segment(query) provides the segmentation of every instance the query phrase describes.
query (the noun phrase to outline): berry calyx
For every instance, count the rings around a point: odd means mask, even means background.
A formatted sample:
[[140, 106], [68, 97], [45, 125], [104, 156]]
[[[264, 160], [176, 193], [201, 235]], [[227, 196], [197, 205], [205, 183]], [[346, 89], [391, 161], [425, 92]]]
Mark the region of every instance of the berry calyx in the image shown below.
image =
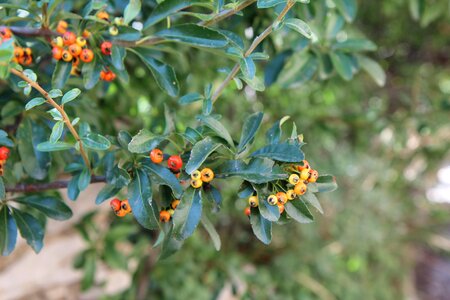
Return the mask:
[[288, 180], [290, 184], [294, 185], [298, 183], [300, 181], [300, 177], [296, 174], [291, 174]]
[[94, 57], [94, 54], [92, 50], [88, 49], [83, 49], [80, 56], [80, 59], [84, 62], [88, 63], [92, 61]]
[[101, 52], [105, 55], [111, 55], [112, 51], [112, 43], [109, 41], [104, 41], [103, 43], [102, 41], [101, 48]]
[[284, 205], [288, 200], [286, 193], [282, 192], [278, 192], [276, 195], [278, 203]]
[[181, 169], [182, 165], [183, 165], [181, 157], [178, 155], [174, 155], [170, 156], [167, 162], [168, 166], [169, 169], [173, 171], [177, 171]]
[[307, 187], [305, 183], [301, 182], [300, 182], [296, 184], [294, 188], [294, 191], [296, 195], [302, 195], [306, 193]]
[[207, 168], [204, 168], [201, 172], [201, 179], [202, 181], [207, 183], [213, 180], [214, 178], [214, 173], [211, 169]]
[[319, 176], [319, 174], [317, 170], [315, 170], [311, 169], [310, 172], [310, 177], [308, 178], [308, 182], [312, 183], [316, 182]]
[[259, 203], [258, 197], [256, 196], [251, 196], [250, 198], [249, 196], [248, 203], [250, 206], [251, 207], [258, 207]]
[[198, 170], [196, 170], [191, 173], [191, 178], [192, 180], [196, 180], [201, 179], [202, 176], [200, 171]]
[[268, 196], [267, 201], [270, 205], [276, 205], [278, 202], [277, 196], [272, 194]]
[[164, 158], [163, 152], [159, 149], [158, 148], [154, 148], [150, 153], [150, 158], [153, 163], [158, 164], [162, 162]]
[[201, 187], [203, 183], [204, 182], [200, 179], [194, 179], [196, 180], [191, 180], [191, 183], [190, 183], [192, 187], [197, 189]]
[[160, 222], [166, 223], [170, 221], [171, 216], [169, 212], [165, 210], [161, 210], [160, 213], [160, 217], [159, 215]]

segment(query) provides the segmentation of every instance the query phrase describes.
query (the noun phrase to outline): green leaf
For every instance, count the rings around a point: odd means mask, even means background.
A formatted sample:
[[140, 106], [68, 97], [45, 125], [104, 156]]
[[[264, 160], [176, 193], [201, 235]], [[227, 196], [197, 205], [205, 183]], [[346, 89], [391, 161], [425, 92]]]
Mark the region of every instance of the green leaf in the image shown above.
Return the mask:
[[74, 201], [78, 198], [80, 191], [78, 187], [79, 176], [81, 176], [78, 174], [76, 175], [74, 175], [69, 182], [67, 189], [68, 196], [70, 200]]
[[228, 44], [228, 40], [225, 36], [214, 30], [199, 25], [193, 24], [182, 24], [160, 31], [155, 34], [157, 36], [162, 37], [168, 40], [179, 42], [199, 47], [214, 48], [220, 48], [224, 47]]
[[339, 75], [343, 78], [343, 79], [348, 81], [352, 79], [353, 75], [352, 66], [352, 62], [349, 56], [348, 55], [341, 52], [333, 52], [329, 54], [334, 67]]
[[149, 18], [145, 21], [144, 26], [144, 30], [151, 26], [155, 24], [169, 16], [181, 10], [189, 7], [193, 5], [200, 4], [205, 1], [180, 0], [172, 0], [168, 1], [165, 1], [159, 4], [152, 12]]
[[30, 109], [40, 105], [46, 102], [46, 100], [44, 98], [40, 97], [36, 97], [29, 101], [25, 106], [25, 110], [30, 110]]
[[137, 49], [135, 52], [142, 60], [145, 64], [150, 70], [157, 83], [160, 88], [168, 94], [173, 97], [177, 96], [179, 92], [179, 86], [174, 69], [170, 66], [152, 57], [153, 53], [147, 49]]
[[0, 129], [0, 145], [3, 145], [9, 147], [13, 147], [14, 145], [14, 143], [8, 138], [8, 134], [3, 130]]
[[256, 184], [263, 183], [279, 179], [283, 179], [287, 177], [287, 174], [280, 168], [274, 166], [274, 161], [268, 159], [261, 158], [257, 158], [250, 160], [249, 165], [240, 160], [230, 160], [225, 162], [217, 169], [215, 173], [217, 178], [226, 178], [236, 176], [248, 181]]
[[156, 135], [145, 129], [143, 129], [138, 132], [138, 134], [133, 137], [131, 141], [128, 145], [128, 149], [130, 152], [137, 153], [144, 153], [149, 152], [160, 144], [165, 138], [164, 136]]
[[365, 39], [348, 39], [344, 41], [336, 43], [332, 46], [332, 49], [336, 50], [340, 50], [346, 52], [367, 51], [374, 51], [378, 48], [377, 47], [372, 41]]
[[322, 215], [324, 213], [323, 210], [323, 209], [320, 203], [315, 195], [309, 190], [307, 190], [307, 191], [304, 195], [300, 196], [301, 199], [307, 202], [317, 209]]
[[257, 208], [251, 208], [250, 221], [250, 223], [252, 227], [253, 232], [257, 238], [265, 244], [270, 244], [272, 236], [272, 223], [264, 218], [259, 212]]
[[128, 4], [125, 8], [124, 13], [124, 24], [129, 24], [139, 13], [141, 9], [141, 1], [139, 0], [130, 0]]
[[119, 131], [117, 139], [119, 143], [123, 148], [128, 149], [128, 144], [131, 142], [132, 138], [132, 136], [126, 131], [122, 130], [120, 131]]
[[272, 159], [277, 161], [288, 162], [301, 162], [304, 158], [304, 153], [300, 150], [298, 145], [293, 145], [286, 143], [280, 144], [274, 144], [263, 147], [256, 151], [251, 154], [251, 157], [259, 157]]
[[171, 171], [165, 167], [161, 165], [152, 163], [149, 158], [145, 158], [144, 161], [144, 167], [162, 183], [168, 186], [172, 189], [173, 192], [175, 197], [180, 197], [183, 192], [183, 189], [179, 182], [179, 181]]
[[61, 104], [65, 104], [75, 99], [81, 92], [81, 90], [77, 88], [75, 88], [71, 90], [64, 94], [63, 98], [62, 96]]
[[189, 93], [179, 98], [178, 103], [182, 105], [186, 105], [194, 102], [199, 101], [204, 99], [204, 96], [198, 93]]
[[294, 18], [288, 18], [290, 19], [286, 19], [283, 23], [288, 27], [296, 31], [305, 37], [309, 39], [311, 39], [313, 34], [308, 24], [302, 20]]
[[6, 256], [10, 254], [14, 249], [16, 244], [17, 236], [17, 226], [15, 221], [9, 211], [8, 206], [4, 205], [0, 210], [0, 251], [2, 256]]
[[54, 143], [58, 141], [61, 137], [64, 129], [64, 122], [62, 121], [57, 121], [53, 127], [52, 132], [50, 136], [49, 141], [50, 143]]
[[95, 203], [98, 205], [102, 203], [106, 200], [112, 197], [118, 193], [121, 189], [122, 188], [118, 188], [111, 184], [106, 184], [100, 191], [96, 198]]
[[358, 56], [358, 61], [362, 68], [363, 69], [371, 76], [376, 83], [378, 85], [381, 87], [385, 85], [386, 81], [386, 75], [384, 71], [380, 65], [375, 61], [365, 56]]
[[200, 195], [200, 190], [189, 187], [184, 193], [176, 210], [173, 216], [174, 229], [173, 230], [175, 237], [180, 240], [184, 240], [193, 234], [194, 231], [200, 221], [202, 213], [202, 201]]
[[280, 4], [286, 3], [288, 1], [286, 0], [258, 0], [257, 3], [257, 7], [260, 8], [268, 8], [276, 6]]
[[295, 88], [303, 85], [312, 79], [314, 75], [318, 69], [319, 65], [319, 61], [315, 55], [309, 53], [305, 54], [303, 53], [292, 55], [290, 59], [286, 63], [278, 79], [278, 83], [285, 88]]
[[73, 145], [65, 142], [57, 142], [53, 143], [49, 142], [44, 142], [37, 145], [36, 149], [41, 152], [50, 152], [59, 151], [68, 150], [73, 148]]
[[0, 178], [0, 200], [1, 200], [6, 198], [6, 194], [4, 182], [1, 176]]
[[65, 85], [70, 76], [70, 73], [72, 68], [72, 64], [69, 62], [65, 62], [61, 60], [56, 63], [56, 66], [53, 73], [52, 80], [52, 86], [53, 88], [62, 89]]
[[17, 131], [17, 145], [22, 164], [27, 174], [33, 178], [39, 180], [43, 180], [46, 176], [51, 162], [51, 158], [49, 154], [40, 152], [38, 144], [47, 140], [47, 130], [39, 123], [34, 122], [27, 118], [25, 118], [20, 124]]
[[114, 67], [119, 70], [125, 70], [124, 61], [124, 60], [126, 53], [125, 48], [117, 46], [118, 45], [113, 45], [112, 47], [111, 60]]
[[288, 215], [293, 219], [300, 223], [311, 223], [314, 219], [313, 215], [312, 215], [307, 207], [303, 202], [302, 200], [296, 199], [295, 200], [291, 200], [286, 203], [285, 206], [285, 210]]
[[13, 209], [13, 216], [16, 222], [18, 228], [22, 237], [23, 237], [36, 253], [39, 253], [43, 246], [44, 229], [40, 221], [30, 214], [20, 211], [17, 209]]
[[91, 181], [91, 174], [89, 170], [90, 169], [85, 168], [80, 174], [78, 181], [78, 189], [81, 191], [85, 190], [89, 185]]
[[276, 221], [280, 218], [280, 214], [279, 209], [277, 205], [270, 205], [266, 199], [265, 195], [258, 193], [259, 203], [258, 208], [261, 215], [263, 217], [269, 221]]
[[336, 0], [334, 1], [338, 9], [347, 21], [347, 22], [351, 22], [355, 19], [357, 10], [357, 5], [356, 0]]
[[255, 75], [256, 71], [256, 67], [254, 61], [249, 57], [243, 57], [243, 58], [239, 60], [239, 62], [243, 75], [249, 79], [253, 79]]
[[185, 168], [186, 173], [190, 174], [194, 171], [197, 170], [208, 157], [209, 155], [219, 148], [221, 144], [212, 141], [212, 137], [206, 137], [206, 138], [196, 143], [193, 147], [191, 151], [189, 160]]
[[253, 114], [249, 116], [248, 116], [244, 122], [241, 134], [240, 142], [239, 143], [237, 149], [239, 153], [243, 151], [248, 144], [251, 143], [255, 136], [261, 124], [263, 117], [263, 113], [261, 112], [257, 112]]
[[170, 226], [170, 229], [166, 232], [161, 231], [161, 234], [164, 234], [163, 239], [161, 247], [161, 251], [160, 254], [159, 259], [164, 259], [172, 255], [178, 251], [181, 247], [183, 243], [183, 241], [176, 240], [172, 235], [173, 230], [173, 226]]
[[90, 149], [95, 150], [103, 151], [109, 149], [111, 145], [111, 142], [105, 137], [99, 134], [91, 132], [90, 132], [81, 138], [81, 140], [84, 146]]
[[91, 89], [96, 85], [100, 78], [100, 72], [102, 71], [103, 67], [102, 63], [97, 62], [97, 60], [94, 56], [94, 60], [89, 63], [87, 63], [83, 64], [82, 69], [83, 83], [85, 88], [87, 89]]
[[128, 199], [134, 216], [139, 223], [144, 227], [148, 229], [157, 229], [159, 220], [159, 213], [155, 203], [152, 203], [152, 195], [151, 184], [147, 175], [143, 170], [135, 169], [134, 173], [134, 177], [128, 186]]
[[63, 96], [63, 94], [61, 90], [59, 89], [53, 89], [48, 92], [48, 96], [52, 98], [57, 98]]
[[224, 125], [217, 120], [210, 116], [199, 115], [197, 118], [200, 121], [215, 132], [218, 136], [226, 140], [230, 146], [234, 148], [234, 143], [228, 131], [224, 126]]
[[48, 217], [53, 219], [62, 221], [71, 218], [73, 214], [71, 210], [64, 202], [57, 198], [52, 196], [42, 195], [35, 195], [31, 196], [16, 198], [15, 201], [17, 202], [34, 208], [45, 214]]
[[315, 184], [316, 184], [319, 193], [331, 192], [337, 189], [338, 186], [336, 182], [336, 178], [334, 176], [330, 175], [322, 175], [321, 177], [320, 175]]
[[266, 139], [268, 144], [278, 144], [281, 138], [282, 132], [281, 126], [290, 118], [289, 116], [285, 116], [279, 120], [267, 131], [266, 135]]
[[203, 226], [208, 233], [210, 237], [213, 242], [214, 246], [217, 251], [219, 251], [221, 247], [221, 242], [220, 237], [216, 230], [214, 226], [204, 213], [201, 218], [201, 222]]

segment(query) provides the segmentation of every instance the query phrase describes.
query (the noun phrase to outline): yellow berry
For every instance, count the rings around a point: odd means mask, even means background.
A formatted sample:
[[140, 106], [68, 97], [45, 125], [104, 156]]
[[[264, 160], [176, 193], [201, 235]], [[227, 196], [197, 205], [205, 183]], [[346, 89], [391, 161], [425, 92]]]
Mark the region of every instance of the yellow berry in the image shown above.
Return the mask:
[[292, 200], [296, 198], [297, 195], [295, 193], [293, 189], [291, 189], [286, 192], [287, 198], [288, 200]]
[[296, 195], [301, 195], [305, 194], [305, 193], [307, 189], [307, 187], [305, 183], [301, 182], [300, 182], [296, 184], [294, 188], [294, 191]]
[[300, 174], [300, 179], [302, 180], [306, 180], [308, 179], [310, 174], [309, 173], [309, 169], [303, 169]]
[[207, 182], [207, 183], [213, 180], [214, 178], [214, 172], [209, 168], [204, 168], [201, 172], [201, 179], [203, 182]]
[[267, 202], [271, 205], [276, 205], [278, 202], [277, 196], [272, 194], [273, 195], [269, 195], [267, 199]]
[[191, 178], [192, 180], [196, 180], [201, 179], [201, 172], [197, 170], [193, 171], [191, 174]]
[[194, 179], [196, 180], [191, 180], [191, 185], [193, 188], [197, 188], [196, 189], [201, 187], [203, 183], [201, 179]]
[[291, 174], [288, 180], [290, 184], [294, 185], [298, 183], [300, 181], [300, 177], [296, 174]]
[[259, 201], [257, 196], [251, 196], [250, 198], [249, 196], [248, 202], [251, 207], [257, 207], [259, 205]]

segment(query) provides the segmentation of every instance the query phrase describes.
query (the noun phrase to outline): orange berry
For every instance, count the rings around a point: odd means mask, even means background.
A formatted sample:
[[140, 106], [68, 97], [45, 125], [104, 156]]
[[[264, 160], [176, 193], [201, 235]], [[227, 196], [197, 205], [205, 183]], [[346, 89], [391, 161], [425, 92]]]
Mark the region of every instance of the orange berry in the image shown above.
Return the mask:
[[57, 25], [56, 30], [58, 33], [63, 34], [67, 31], [68, 25], [68, 23], [66, 21], [62, 20], [60, 20]]
[[31, 56], [25, 56], [27, 55], [20, 57], [19, 59], [19, 63], [22, 65], [27, 66], [31, 64], [32, 62], [33, 61]]
[[62, 48], [57, 47], [53, 47], [52, 50], [52, 55], [54, 59], [59, 60], [62, 58], [63, 50]]
[[180, 202], [181, 201], [176, 199], [172, 201], [170, 207], [171, 205], [171, 208], [175, 210], [178, 206]]
[[121, 209], [125, 211], [128, 215], [129, 212], [130, 214], [132, 210], [130, 204], [129, 206], [129, 202], [126, 198], [126, 200], [121, 201]]
[[128, 213], [122, 209], [119, 209], [119, 210], [115, 212], [118, 217], [123, 217], [127, 215]]
[[170, 156], [167, 162], [168, 166], [171, 171], [176, 171], [180, 170], [183, 164], [181, 157], [178, 155], [174, 155]]
[[63, 35], [63, 43], [68, 46], [74, 44], [76, 41], [76, 37], [75, 33], [68, 31], [66, 31]]
[[214, 178], [214, 172], [209, 168], [204, 168], [201, 172], [201, 179], [202, 181], [208, 183], [206, 182], [211, 182]]
[[308, 178], [308, 182], [314, 183], [315, 182], [316, 182], [319, 176], [319, 174], [317, 170], [315, 170], [311, 169], [310, 172], [310, 177]]
[[301, 195], [305, 194], [305, 193], [307, 189], [307, 187], [305, 183], [301, 182], [300, 182], [296, 184], [294, 188], [294, 191], [296, 195]]
[[96, 16], [97, 16], [97, 18], [107, 21], [109, 21], [109, 14], [107, 12], [103, 11], [99, 11]]
[[79, 57], [74, 56], [72, 60], [72, 66], [76, 67], [78, 66], [80, 61]]
[[86, 39], [90, 37], [91, 35], [91, 33], [87, 30], [85, 29], [82, 34], [82, 37]]
[[24, 53], [24, 55], [29, 56], [33, 55], [32, 54], [32, 50], [31, 49], [27, 47], [28, 48], [25, 48], [23, 49]]
[[94, 57], [94, 54], [92, 50], [88, 49], [83, 49], [81, 53], [80, 58], [83, 62], [88, 63], [92, 61]]
[[279, 209], [279, 213], [282, 214], [284, 212], [285, 208], [284, 204], [279, 204], [281, 203], [277, 204]]
[[250, 207], [246, 207], [244, 211], [244, 213], [246, 216], [250, 216], [251, 212], [251, 211]]
[[12, 37], [12, 31], [8, 28], [5, 27], [5, 28], [0, 29], [0, 37], [7, 40], [8, 39]]
[[62, 55], [62, 59], [67, 62], [71, 61], [73, 57], [71, 53], [67, 50], [63, 50]]
[[301, 171], [305, 169], [310, 169], [310, 165], [308, 161], [306, 160], [302, 160], [298, 166], [297, 167], [298, 171]]
[[166, 223], [167, 222], [170, 220], [171, 216], [169, 212], [165, 210], [161, 210], [163, 211], [160, 211], [160, 217], [159, 215], [160, 222]]
[[81, 54], [82, 50], [82, 49], [79, 45], [75, 43], [75, 44], [70, 45], [68, 49], [70, 53], [74, 56], [79, 56]]
[[150, 152], [150, 158], [152, 162], [158, 164], [162, 162], [164, 158], [163, 152], [160, 149], [156, 148]]
[[285, 192], [278, 192], [276, 195], [278, 203], [284, 205], [287, 201], [288, 200], [287, 196]]
[[23, 56], [24, 55], [24, 51], [23, 48], [19, 47], [14, 47], [14, 57], [19, 58]]

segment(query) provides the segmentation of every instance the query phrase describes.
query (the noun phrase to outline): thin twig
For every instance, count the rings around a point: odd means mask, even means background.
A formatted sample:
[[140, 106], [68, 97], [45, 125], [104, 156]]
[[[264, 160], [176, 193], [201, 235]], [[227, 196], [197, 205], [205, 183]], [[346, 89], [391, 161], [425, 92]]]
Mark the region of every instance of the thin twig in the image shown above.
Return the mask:
[[198, 24], [204, 26], [209, 26], [233, 15], [244, 9], [257, 1], [258, 0], [248, 0], [241, 3], [234, 8], [226, 10], [224, 10], [216, 14], [209, 20], [203, 21]]
[[71, 133], [75, 139], [79, 144], [79, 150], [82, 157], [86, 165], [91, 172], [91, 168], [90, 164], [89, 159], [85, 151], [80, 138], [77, 132], [71, 123], [70, 119], [66, 113], [62, 106], [58, 105], [40, 85], [36, 82], [27, 77], [24, 73], [16, 69], [12, 68], [11, 67], [10, 72], [19, 77], [28, 83], [32, 87], [38, 91], [39, 93], [43, 95], [49, 104], [59, 111], [62, 117], [64, 122]]
[[[38, 192], [51, 189], [59, 189], [66, 188], [70, 182], [69, 180], [61, 180], [48, 183], [23, 183], [8, 187], [7, 185], [5, 189], [7, 193], [21, 193], [34, 192]], [[106, 182], [105, 176], [92, 176], [90, 183]]]
[[[15, 34], [17, 35], [30, 37], [39, 36], [53, 36], [62, 35], [58, 33], [51, 30], [47, 28], [31, 28], [27, 27], [9, 26], [8, 28]], [[0, 29], [4, 27], [5, 26], [0, 26]]]
[[[275, 21], [264, 30], [260, 35], [255, 38], [250, 46], [244, 54], [244, 57], [248, 57], [256, 48], [273, 30], [274, 25], [282, 21], [285, 16], [288, 12], [294, 5], [296, 1], [290, 0], [278, 16]], [[214, 103], [216, 101], [230, 81], [238, 74], [240, 68], [238, 62], [232, 70], [225, 79], [219, 86], [215, 91], [211, 99]]]

